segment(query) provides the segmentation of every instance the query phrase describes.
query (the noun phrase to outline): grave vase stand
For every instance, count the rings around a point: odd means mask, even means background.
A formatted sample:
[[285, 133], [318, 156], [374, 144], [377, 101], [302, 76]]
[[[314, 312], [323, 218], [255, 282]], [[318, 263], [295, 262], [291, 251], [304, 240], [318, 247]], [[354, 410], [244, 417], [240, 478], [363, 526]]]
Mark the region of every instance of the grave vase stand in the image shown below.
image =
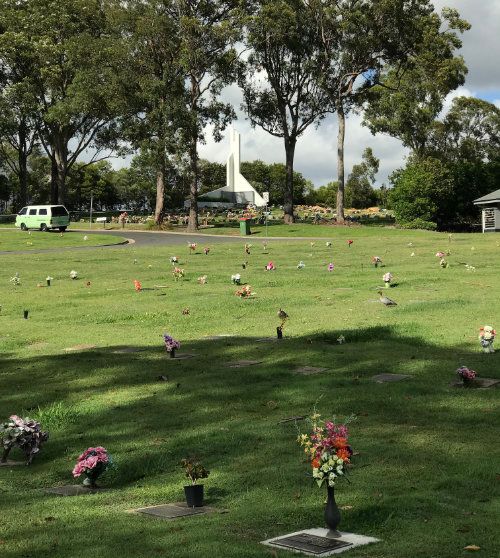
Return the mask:
[[169, 354], [170, 358], [175, 358], [175, 349], [171, 349], [173, 350], [169, 351]]
[[334, 487], [327, 486], [327, 494], [328, 496], [324, 514], [325, 522], [330, 531], [329, 530], [328, 536], [333, 537], [337, 537], [341, 535], [337, 529], [340, 523], [341, 517], [340, 511], [336, 503], [335, 498]]

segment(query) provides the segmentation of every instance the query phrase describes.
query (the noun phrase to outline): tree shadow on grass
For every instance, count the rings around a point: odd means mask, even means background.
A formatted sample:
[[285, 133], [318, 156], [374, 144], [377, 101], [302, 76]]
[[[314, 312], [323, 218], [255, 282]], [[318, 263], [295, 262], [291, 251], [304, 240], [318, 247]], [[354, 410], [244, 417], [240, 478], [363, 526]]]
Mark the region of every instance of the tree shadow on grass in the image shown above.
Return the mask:
[[[416, 519], [437, 518], [444, 522], [458, 513], [466, 498], [475, 503], [489, 496], [495, 452], [494, 392], [490, 390], [460, 390], [450, 387], [456, 368], [465, 362], [486, 376], [499, 361], [498, 355], [485, 355], [455, 347], [439, 347], [417, 337], [401, 336], [392, 327], [375, 327], [352, 331], [335, 331], [266, 343], [247, 337], [196, 340], [183, 343], [182, 352], [194, 353], [197, 357], [183, 361], [171, 361], [160, 347], [126, 347], [135, 353], [115, 353], [123, 344], [79, 353], [0, 358], [0, 415], [45, 410], [52, 436], [30, 469], [15, 470], [9, 477], [14, 487], [1, 494], [7, 510], [30, 503], [30, 487], [70, 483], [69, 473], [78, 454], [90, 445], [105, 445], [113, 455], [118, 467], [102, 481], [114, 489], [95, 500], [97, 517], [102, 507], [127, 493], [127, 507], [178, 500], [183, 482], [179, 459], [195, 454], [213, 472], [208, 482], [209, 503], [231, 508], [232, 539], [241, 541], [240, 531], [253, 542], [263, 530], [277, 534], [321, 523], [321, 493], [310, 490], [300, 448], [296, 445], [297, 427], [307, 432], [308, 424], [280, 423], [282, 418], [308, 414], [315, 405], [325, 417], [359, 415], [351, 430], [352, 443], [359, 452], [351, 476], [352, 484], [341, 491], [341, 500], [353, 498], [357, 504], [345, 514], [345, 529], [373, 533], [398, 530], [398, 537], [408, 536]], [[412, 378], [398, 383], [376, 384], [370, 376], [381, 373], [408, 373]], [[135, 533], [137, 519], [122, 517], [115, 511], [112, 520], [127, 533]], [[94, 516], [88, 515], [76, 530], [76, 538], [84, 536], [84, 526], [102, 530]], [[76, 413], [70, 421], [71, 413], [53, 418], [47, 410], [56, 402]], [[296, 366], [327, 367], [326, 372], [307, 376], [296, 373]], [[228, 526], [226, 520], [214, 518], [205, 520], [219, 533]], [[253, 366], [230, 368], [229, 363], [242, 359], [263, 361]], [[147, 524], [146, 530], [153, 538], [159, 534], [156, 526]], [[268, 528], [278, 513], [282, 525]], [[348, 342], [340, 345], [336, 342], [342, 332]], [[50, 506], [49, 495], [40, 500]], [[202, 529], [200, 521], [194, 528], [195, 533]], [[112, 546], [114, 535], [106, 533]]]

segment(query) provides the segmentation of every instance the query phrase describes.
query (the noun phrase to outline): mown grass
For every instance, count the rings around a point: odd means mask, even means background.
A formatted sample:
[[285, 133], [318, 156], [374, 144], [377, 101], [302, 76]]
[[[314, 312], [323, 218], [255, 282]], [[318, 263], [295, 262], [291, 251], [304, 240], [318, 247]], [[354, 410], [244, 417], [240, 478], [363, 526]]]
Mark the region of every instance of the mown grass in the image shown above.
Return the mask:
[[5, 251], [20, 251], [50, 249], [56, 249], [71, 247], [82, 247], [117, 244], [124, 241], [124, 238], [102, 234], [95, 234], [89, 235], [85, 238], [85, 234], [71, 231], [63, 233], [53, 231], [47, 232], [36, 231], [0, 230], [0, 252]]
[[[292, 531], [322, 525], [324, 492], [311, 483], [296, 437], [296, 425], [278, 421], [317, 409], [326, 417], [358, 415], [351, 427], [351, 440], [358, 453], [349, 483], [338, 484], [337, 499], [343, 510], [342, 529], [377, 536], [384, 542], [349, 552], [353, 558], [454, 558], [467, 555], [465, 545], [478, 544], [484, 557], [498, 556], [498, 391], [450, 388], [455, 369], [464, 363], [486, 377], [500, 377], [500, 354], [482, 355], [476, 337], [481, 324], [499, 325], [499, 236], [491, 235], [448, 235], [355, 228], [331, 232], [332, 249], [322, 241], [270, 241], [267, 252], [255, 240], [249, 257], [240, 245], [214, 244], [208, 256], [188, 253], [187, 246], [116, 249], [0, 256], [0, 417], [22, 412], [38, 417], [50, 430], [50, 440], [30, 468], [0, 469], [1, 509], [0, 543], [1, 557], [80, 557], [90, 550], [97, 556], [254, 557], [274, 555], [258, 541]], [[208, 503], [229, 513], [166, 522], [126, 513], [132, 508], [181, 500], [184, 482], [178, 461], [195, 453], [212, 472], [205, 482]], [[109, 448], [117, 467], [101, 481], [109, 490], [97, 495], [61, 499], [44, 493], [43, 488], [73, 482], [70, 473], [77, 455], [86, 447], [99, 444]], [[173, 361], [165, 357], [161, 335], [166, 330], [182, 341], [181, 352], [196, 354], [191, 360]], [[399, 305], [392, 309], [377, 303], [377, 288], [385, 271], [391, 271], [398, 286], [388, 293]], [[229, 276], [238, 271], [256, 294], [250, 301], [237, 298]], [[280, 306], [290, 314], [282, 343], [257, 341], [275, 334]], [[413, 378], [401, 383], [375, 384], [370, 377], [381, 372], [408, 373]], [[178, 255], [187, 277], [175, 283], [169, 256]], [[328, 367], [325, 373], [304, 377], [293, 372], [300, 365]], [[228, 368], [228, 363], [241, 359], [262, 360], [261, 364], [246, 368]], [[440, 269], [435, 252], [450, 249], [449, 268]], [[37, 289], [36, 283], [49, 274], [54, 278], [51, 288]], [[95, 349], [71, 352], [63, 350], [78, 344], [96, 345]], [[375, 269], [369, 264], [373, 255], [381, 256], [386, 267]], [[22, 284], [15, 288], [8, 281], [17, 270]], [[275, 272], [263, 271], [269, 259], [278, 266]], [[144, 291], [134, 292], [133, 279], [141, 280]], [[70, 269], [78, 270], [79, 280], [69, 280]], [[208, 275], [207, 285], [197, 284], [199, 275]], [[342, 333], [348, 341], [341, 346], [335, 341]], [[31, 310], [29, 320], [21, 318], [24, 308]], [[234, 334], [214, 341], [206, 336]], [[302, 271], [295, 268], [300, 259], [307, 265]], [[328, 262], [335, 262], [335, 272], [327, 272]], [[476, 272], [467, 272], [464, 263], [475, 266]], [[345, 239], [355, 239], [350, 249]]]

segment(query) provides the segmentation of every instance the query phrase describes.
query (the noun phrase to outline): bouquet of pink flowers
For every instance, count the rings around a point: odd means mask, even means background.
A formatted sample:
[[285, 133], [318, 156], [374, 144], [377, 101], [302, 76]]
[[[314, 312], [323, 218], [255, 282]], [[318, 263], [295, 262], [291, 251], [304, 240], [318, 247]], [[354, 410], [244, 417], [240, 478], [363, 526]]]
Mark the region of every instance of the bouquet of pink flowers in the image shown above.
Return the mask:
[[83, 484], [86, 486], [95, 487], [97, 479], [112, 465], [112, 460], [107, 451], [104, 447], [92, 447], [87, 449], [84, 453], [79, 456], [72, 473], [75, 478], [84, 474], [86, 477]]
[[193, 253], [196, 249], [197, 245], [196, 243], [191, 243], [187, 244], [189, 245], [190, 252], [192, 251]]
[[476, 376], [476, 372], [472, 370], [465, 366], [462, 366], [456, 370], [456, 372], [462, 380], [466, 381], [469, 380], [473, 380]]
[[181, 345], [179, 341], [176, 340], [167, 333], [166, 332], [163, 336], [167, 352], [171, 352], [177, 350], [175, 349], [179, 349]]
[[275, 264], [271, 261], [265, 266], [265, 269], [268, 271], [272, 271], [276, 269], [276, 268]]

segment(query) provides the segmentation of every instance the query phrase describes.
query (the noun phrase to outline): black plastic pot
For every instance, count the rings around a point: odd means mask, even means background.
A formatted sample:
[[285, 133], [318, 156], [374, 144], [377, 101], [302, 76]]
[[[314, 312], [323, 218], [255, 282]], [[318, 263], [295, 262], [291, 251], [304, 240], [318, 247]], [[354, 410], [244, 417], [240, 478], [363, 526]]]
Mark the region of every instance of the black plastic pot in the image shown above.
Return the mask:
[[23, 313], [24, 319], [28, 319], [29, 310], [28, 312], [28, 310], [24, 310]]
[[203, 507], [204, 489], [204, 485], [200, 485], [194, 484], [196, 485], [192, 485], [184, 486], [184, 490], [186, 499], [187, 507]]

